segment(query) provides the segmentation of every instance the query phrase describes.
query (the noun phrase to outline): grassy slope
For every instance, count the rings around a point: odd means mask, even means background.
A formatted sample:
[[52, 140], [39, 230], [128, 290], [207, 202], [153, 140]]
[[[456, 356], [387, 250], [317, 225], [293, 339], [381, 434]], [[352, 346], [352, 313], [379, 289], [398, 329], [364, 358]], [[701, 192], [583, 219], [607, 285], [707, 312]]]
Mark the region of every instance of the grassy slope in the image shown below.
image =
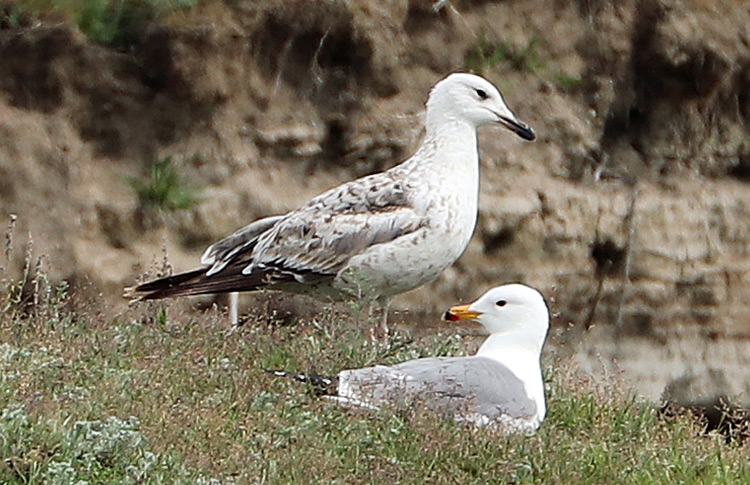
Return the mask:
[[389, 347], [371, 345], [350, 316], [333, 312], [292, 327], [276, 327], [262, 315], [235, 333], [226, 332], [226, 319], [212, 312], [197, 316], [146, 305], [113, 321], [103, 321], [85, 310], [65, 311], [65, 301], [46, 296], [35, 306], [37, 315], [21, 316], [11, 304], [0, 317], [0, 483], [125, 483], [386, 483], [507, 483], [737, 483], [750, 481], [745, 449], [716, 435], [701, 435], [699, 425], [687, 416], [662, 420], [653, 409], [611, 387], [601, 388], [578, 376], [567, 362], [547, 362], [549, 417], [537, 435], [504, 437], [450, 423], [434, 415], [404, 411], [375, 413], [343, 409], [312, 397], [304, 387], [263, 374], [263, 368], [313, 369], [322, 373], [379, 362], [391, 363], [423, 355], [458, 354], [467, 347], [459, 338], [436, 335], [412, 342], [397, 337]]

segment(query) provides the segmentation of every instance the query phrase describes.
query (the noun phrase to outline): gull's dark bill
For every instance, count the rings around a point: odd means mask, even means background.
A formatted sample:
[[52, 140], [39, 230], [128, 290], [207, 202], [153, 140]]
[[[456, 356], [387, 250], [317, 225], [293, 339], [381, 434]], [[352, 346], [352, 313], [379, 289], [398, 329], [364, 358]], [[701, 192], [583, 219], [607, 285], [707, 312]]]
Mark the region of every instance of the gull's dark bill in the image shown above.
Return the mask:
[[498, 122], [502, 124], [523, 139], [529, 141], [533, 141], [536, 137], [535, 133], [531, 127], [524, 123], [518, 120], [511, 119], [500, 115], [500, 119]]

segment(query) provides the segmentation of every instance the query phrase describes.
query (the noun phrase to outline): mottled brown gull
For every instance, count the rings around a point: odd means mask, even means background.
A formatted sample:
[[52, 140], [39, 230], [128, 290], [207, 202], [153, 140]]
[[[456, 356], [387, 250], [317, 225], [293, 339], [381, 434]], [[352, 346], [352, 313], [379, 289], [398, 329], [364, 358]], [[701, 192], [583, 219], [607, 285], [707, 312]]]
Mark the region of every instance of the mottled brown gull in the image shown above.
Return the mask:
[[543, 297], [537, 290], [521, 284], [510, 284], [491, 289], [471, 305], [453, 307], [445, 314], [448, 321], [474, 320], [482, 324], [489, 335], [474, 356], [422, 358], [391, 366], [378, 366], [342, 371], [334, 379], [279, 371], [268, 371], [273, 374], [311, 383], [321, 393], [346, 405], [375, 409], [383, 406], [400, 407], [407, 406], [426, 407], [448, 414], [458, 421], [471, 423], [478, 426], [497, 425], [508, 431], [532, 431], [538, 428], [546, 414], [544, 387], [540, 363], [540, 356], [549, 326], [549, 312]]
[[477, 127], [487, 124], [499, 124], [527, 140], [535, 139], [534, 132], [511, 112], [498, 89], [482, 77], [465, 73], [454, 73], [439, 81], [431, 90], [426, 106], [424, 139], [413, 156], [387, 171], [348, 182], [319, 195], [292, 212], [258, 220], [209, 247], [201, 258], [202, 268], [141, 284], [126, 291], [127, 296], [144, 299], [226, 292], [249, 291], [264, 288], [306, 294], [325, 300], [359, 299], [383, 309], [383, 327], [387, 316], [387, 306], [391, 297], [434, 280], [463, 253], [474, 231], [478, 211], [479, 157], [477, 146]]

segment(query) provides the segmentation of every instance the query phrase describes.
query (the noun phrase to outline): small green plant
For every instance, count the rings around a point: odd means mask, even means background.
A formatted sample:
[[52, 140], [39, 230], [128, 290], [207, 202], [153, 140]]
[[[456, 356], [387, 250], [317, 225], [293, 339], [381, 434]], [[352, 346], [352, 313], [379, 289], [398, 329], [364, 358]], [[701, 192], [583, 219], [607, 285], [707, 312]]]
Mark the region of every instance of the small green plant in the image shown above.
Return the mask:
[[14, 4], [6, 4], [4, 5], [0, 5], [0, 28], [16, 28], [21, 26], [23, 22], [25, 12], [21, 6]]
[[552, 75], [552, 79], [559, 87], [565, 91], [573, 91], [583, 86], [584, 82], [583, 78], [580, 76], [571, 75], [561, 71], [560, 71]]
[[551, 80], [563, 91], [572, 92], [582, 87], [585, 80], [579, 75], [569, 74], [561, 70], [548, 67], [541, 58], [539, 52], [539, 46], [543, 39], [539, 36], [534, 34], [525, 47], [519, 48], [505, 41], [491, 42], [482, 34], [477, 42], [466, 52], [464, 62], [467, 69], [481, 74], [503, 62], [510, 64], [516, 70], [529, 72]]
[[152, 6], [145, 2], [138, 2], [131, 0], [86, 0], [81, 3], [81, 7], [77, 14], [76, 19], [79, 28], [86, 36], [95, 41], [122, 50], [127, 50], [137, 46], [141, 31], [145, 28], [146, 23], [155, 17], [155, 13]]
[[124, 51], [131, 50], [138, 46], [149, 24], [176, 10], [193, 8], [197, 6], [200, 0], [30, 0], [17, 0], [7, 5], [0, 5], [0, 28], [12, 28], [28, 24], [33, 15], [54, 13], [74, 20], [83, 34], [94, 41]]
[[526, 46], [522, 48], [518, 48], [505, 41], [491, 42], [482, 34], [477, 42], [466, 52], [464, 61], [466, 68], [481, 74], [494, 67], [501, 62], [509, 62], [515, 69], [532, 72], [536, 72], [543, 67], [543, 63], [539, 57], [538, 50], [538, 45], [541, 39], [537, 36], [533, 36]]
[[158, 311], [156, 317], [156, 323], [159, 327], [163, 328], [167, 326], [168, 322], [168, 318], [166, 309], [163, 305]]
[[171, 211], [190, 208], [197, 202], [196, 190], [188, 185], [184, 178], [180, 176], [172, 162], [170, 157], [165, 157], [152, 163], [149, 170], [149, 175], [146, 181], [131, 178], [131, 184], [138, 195], [141, 206], [162, 209]]

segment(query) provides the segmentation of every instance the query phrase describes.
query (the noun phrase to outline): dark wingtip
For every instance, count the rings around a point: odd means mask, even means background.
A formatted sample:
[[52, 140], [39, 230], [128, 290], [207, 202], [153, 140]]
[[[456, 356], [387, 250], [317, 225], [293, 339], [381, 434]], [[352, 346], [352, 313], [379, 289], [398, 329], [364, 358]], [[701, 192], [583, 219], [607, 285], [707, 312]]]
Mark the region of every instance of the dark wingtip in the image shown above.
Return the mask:
[[294, 379], [296, 381], [308, 384], [312, 387], [313, 393], [318, 396], [323, 395], [334, 395], [337, 391], [337, 377], [328, 377], [316, 374], [304, 374], [282, 370], [264, 369], [265, 373], [278, 377]]

